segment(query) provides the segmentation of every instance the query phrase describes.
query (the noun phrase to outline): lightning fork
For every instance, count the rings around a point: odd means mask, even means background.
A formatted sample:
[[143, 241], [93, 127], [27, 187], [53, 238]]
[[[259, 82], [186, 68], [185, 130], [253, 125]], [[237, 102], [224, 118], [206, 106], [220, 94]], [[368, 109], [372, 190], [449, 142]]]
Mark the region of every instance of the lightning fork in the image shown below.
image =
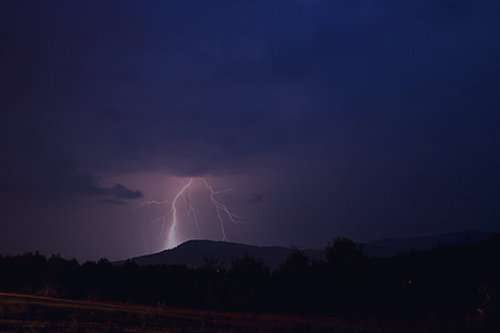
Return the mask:
[[[161, 221], [161, 227], [160, 236], [163, 236], [170, 221], [170, 227], [169, 227], [165, 245], [166, 249], [171, 249], [178, 245], [178, 228], [179, 224], [178, 207], [179, 199], [182, 198], [183, 202], [184, 210], [188, 218], [194, 222], [197, 228], [199, 234], [201, 237], [201, 231], [197, 215], [198, 211], [195, 207], [192, 196], [192, 191], [191, 186], [195, 178], [191, 177], [188, 181], [175, 196], [172, 201], [164, 200], [166, 201], [144, 200], [134, 211], [146, 206], [155, 205], [162, 205], [166, 204], [170, 207], [167, 212], [158, 218], [152, 221], [149, 225]], [[231, 212], [228, 207], [217, 200], [215, 196], [221, 194], [228, 194], [234, 191], [233, 189], [214, 190], [205, 178], [197, 177], [196, 179], [200, 179], [205, 187], [209, 192], [210, 205], [215, 208], [220, 227], [222, 237], [222, 241], [228, 241], [224, 225], [224, 215], [234, 224], [242, 223], [246, 223], [237, 215]], [[147, 215], [148, 211], [146, 211], [145, 227], [147, 227]], [[171, 215], [171, 223], [169, 218]]]

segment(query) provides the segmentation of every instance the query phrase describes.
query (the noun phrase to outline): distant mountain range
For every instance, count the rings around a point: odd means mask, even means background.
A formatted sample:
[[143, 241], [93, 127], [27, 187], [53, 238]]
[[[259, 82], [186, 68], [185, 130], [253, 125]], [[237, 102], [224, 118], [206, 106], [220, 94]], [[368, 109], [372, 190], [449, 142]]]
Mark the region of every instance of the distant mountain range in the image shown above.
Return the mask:
[[396, 250], [399, 252], [405, 252], [414, 249], [423, 251], [424, 250], [428, 250], [436, 247], [439, 245], [455, 245], [474, 244], [487, 239], [490, 235], [490, 233], [477, 231], [466, 231], [460, 232], [450, 233], [432, 236], [405, 238], [388, 238], [375, 241], [368, 243], [371, 245], [386, 247]]
[[[221, 262], [223, 266], [229, 267], [233, 259], [242, 257], [245, 253], [251, 256], [262, 259], [272, 269], [276, 269], [285, 258], [289, 250], [285, 247], [275, 246], [258, 246], [226, 242], [222, 242], [207, 240], [190, 240], [173, 249], [129, 259], [141, 265], [160, 264], [164, 263], [173, 264], [185, 264], [193, 266], [202, 266], [204, 262], [204, 255], [210, 258], [214, 258]], [[485, 232], [467, 231], [427, 237], [401, 238], [388, 238], [360, 245], [369, 256], [390, 256], [413, 249], [424, 250], [432, 249], [440, 244], [445, 245], [460, 245], [477, 243], [488, 238], [490, 234]], [[325, 250], [306, 249], [305, 253], [311, 260], [322, 260], [326, 258]], [[115, 264], [124, 263], [122, 261]]]

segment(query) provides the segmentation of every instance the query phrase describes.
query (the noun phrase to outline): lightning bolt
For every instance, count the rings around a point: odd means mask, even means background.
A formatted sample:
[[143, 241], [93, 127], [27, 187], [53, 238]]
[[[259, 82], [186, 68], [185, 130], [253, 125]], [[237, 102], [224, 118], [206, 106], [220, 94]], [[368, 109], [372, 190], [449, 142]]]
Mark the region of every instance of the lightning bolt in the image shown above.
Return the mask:
[[242, 223], [246, 223], [237, 215], [230, 211], [228, 207], [217, 200], [216, 196], [222, 194], [228, 194], [235, 190], [231, 189], [214, 190], [205, 178], [200, 177], [196, 178], [192, 177], [177, 193], [172, 201], [164, 200], [166, 201], [145, 200], [134, 210], [137, 210], [145, 206], [148, 207], [152, 205], [168, 205], [169, 209], [163, 215], [149, 223], [147, 221], [147, 215], [148, 211], [146, 211], [145, 223], [145, 227], [156, 222], [161, 222], [161, 228], [160, 235], [162, 238], [168, 229], [166, 240], [164, 245], [165, 249], [170, 249], [176, 247], [179, 243], [178, 227], [179, 225], [179, 206], [183, 203], [184, 211], [188, 218], [195, 223], [199, 234], [201, 237], [201, 230], [199, 224], [197, 215], [198, 211], [195, 207], [193, 202], [191, 186], [195, 180], [200, 180], [209, 193], [209, 198], [211, 206], [215, 209], [218, 221], [219, 221], [222, 241], [228, 241], [224, 225], [224, 220], [226, 219], [235, 224]]

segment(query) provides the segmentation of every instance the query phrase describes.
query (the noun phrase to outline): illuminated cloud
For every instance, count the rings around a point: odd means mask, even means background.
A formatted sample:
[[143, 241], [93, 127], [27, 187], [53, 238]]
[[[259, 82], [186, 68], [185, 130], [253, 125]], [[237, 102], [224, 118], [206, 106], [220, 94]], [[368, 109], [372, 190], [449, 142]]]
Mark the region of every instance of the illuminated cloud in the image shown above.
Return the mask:
[[[212, 1], [208, 2], [134, 1], [105, 2], [59, 1], [49, 6], [40, 2], [0, 1], [0, 140], [2, 144], [0, 172], [0, 207], [9, 226], [0, 226], [0, 253], [11, 251], [9, 246], [26, 245], [22, 250], [35, 250], [33, 239], [15, 242], [10, 239], [23, 239], [35, 220], [49, 233], [62, 236], [55, 251], [72, 255], [74, 240], [82, 239], [80, 250], [98, 258], [112, 252], [116, 256], [143, 251], [141, 240], [130, 241], [141, 229], [96, 228], [127, 220], [127, 226], [141, 226], [140, 214], [132, 214], [128, 205], [118, 205], [143, 197], [154, 199], [172, 198], [175, 182], [164, 178], [206, 177], [217, 186], [237, 187], [240, 197], [231, 202], [256, 224], [230, 240], [252, 243], [313, 246], [331, 241], [331, 235], [341, 234], [360, 240], [391, 236], [439, 233], [476, 227], [487, 231], [497, 227], [498, 217], [499, 123], [500, 2], [494, 0], [350, 1]], [[88, 246], [100, 232], [103, 250]], [[141, 182], [136, 180], [147, 174], [159, 175]], [[117, 236], [116, 249], [106, 248]], [[91, 227], [87, 222], [101, 219], [101, 223]], [[21, 206], [27, 202], [36, 207], [29, 210]], [[86, 206], [100, 200], [110, 204]]]
[[246, 202], [248, 203], [257, 203], [261, 202], [261, 201], [263, 197], [264, 193], [263, 192], [261, 193], [255, 193], [253, 197], [252, 199], [251, 197], [251, 199]]
[[103, 200], [99, 201], [107, 204], [116, 205], [125, 205], [126, 203], [120, 200], [112, 199], [105, 199]]
[[93, 176], [87, 171], [83, 171], [73, 178], [73, 187], [76, 192], [80, 194], [92, 196], [108, 196], [121, 199], [134, 199], [141, 198], [142, 196], [141, 192], [137, 190], [135, 191], [131, 190], [121, 184], [115, 184], [114, 186], [106, 188], [99, 185]]

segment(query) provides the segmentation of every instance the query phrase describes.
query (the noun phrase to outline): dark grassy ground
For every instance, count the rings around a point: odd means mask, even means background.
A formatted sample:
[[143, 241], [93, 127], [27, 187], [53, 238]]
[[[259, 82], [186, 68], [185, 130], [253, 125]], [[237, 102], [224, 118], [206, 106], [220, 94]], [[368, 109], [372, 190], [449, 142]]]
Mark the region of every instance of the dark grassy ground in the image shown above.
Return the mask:
[[444, 319], [429, 318], [423, 321], [414, 321], [371, 319], [344, 319], [307, 316], [294, 316], [238, 313], [222, 313], [184, 309], [106, 303], [72, 301], [42, 297], [8, 294], [0, 294], [0, 332], [76, 332], [80, 333], [109, 332], [263, 332], [365, 332], [464, 332], [489, 331], [480, 318]]

